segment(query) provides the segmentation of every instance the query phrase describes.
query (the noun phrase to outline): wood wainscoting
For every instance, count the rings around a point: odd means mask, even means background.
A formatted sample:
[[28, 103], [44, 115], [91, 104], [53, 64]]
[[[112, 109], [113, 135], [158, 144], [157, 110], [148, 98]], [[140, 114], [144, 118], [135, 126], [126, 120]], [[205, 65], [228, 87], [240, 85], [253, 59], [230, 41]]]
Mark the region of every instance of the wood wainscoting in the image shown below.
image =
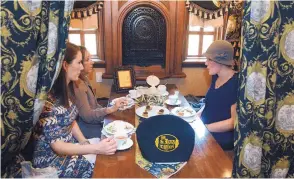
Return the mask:
[[104, 1], [103, 18], [102, 28], [103, 38], [99, 39], [104, 50], [103, 59], [106, 63], [106, 69], [103, 78], [112, 78], [113, 74], [114, 68], [122, 65], [122, 27], [124, 19], [131, 10], [139, 6], [146, 5], [151, 6], [160, 12], [166, 20], [166, 62], [164, 67], [157, 65], [146, 67], [135, 66], [137, 80], [145, 80], [148, 75], [156, 75], [161, 78], [182, 78], [186, 77], [182, 70], [182, 62], [184, 61], [185, 55], [186, 36], [188, 23], [188, 13], [185, 5], [185, 1], [154, 1], [156, 0], [148, 1], [144, 0], [136, 1], [117, 1], [114, 0], [110, 1]]

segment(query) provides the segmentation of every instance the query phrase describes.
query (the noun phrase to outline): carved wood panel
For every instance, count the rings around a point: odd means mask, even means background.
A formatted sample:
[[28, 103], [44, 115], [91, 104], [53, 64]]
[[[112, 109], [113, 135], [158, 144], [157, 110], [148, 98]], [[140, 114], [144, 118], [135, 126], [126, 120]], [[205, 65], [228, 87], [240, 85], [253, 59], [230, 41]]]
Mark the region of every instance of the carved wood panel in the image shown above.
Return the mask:
[[123, 22], [122, 35], [122, 65], [131, 65], [144, 66], [159, 65], [165, 68], [166, 62], [165, 56], [166, 52], [166, 24], [165, 19], [161, 13], [155, 9], [149, 6], [139, 6], [130, 11], [125, 18]]

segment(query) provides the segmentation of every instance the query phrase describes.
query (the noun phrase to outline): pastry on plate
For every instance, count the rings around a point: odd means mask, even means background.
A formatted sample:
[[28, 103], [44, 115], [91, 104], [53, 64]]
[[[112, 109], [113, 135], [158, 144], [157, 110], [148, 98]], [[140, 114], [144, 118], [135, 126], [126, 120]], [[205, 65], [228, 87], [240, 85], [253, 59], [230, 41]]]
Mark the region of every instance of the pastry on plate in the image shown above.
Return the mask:
[[149, 111], [153, 109], [152, 108], [150, 105], [147, 105], [145, 111]]
[[176, 114], [178, 114], [178, 116], [184, 116], [184, 112], [182, 111], [180, 111]]
[[148, 112], [146, 111], [144, 111], [142, 115], [144, 117], [148, 117]]
[[160, 109], [158, 112], [159, 115], [164, 114], [164, 109]]

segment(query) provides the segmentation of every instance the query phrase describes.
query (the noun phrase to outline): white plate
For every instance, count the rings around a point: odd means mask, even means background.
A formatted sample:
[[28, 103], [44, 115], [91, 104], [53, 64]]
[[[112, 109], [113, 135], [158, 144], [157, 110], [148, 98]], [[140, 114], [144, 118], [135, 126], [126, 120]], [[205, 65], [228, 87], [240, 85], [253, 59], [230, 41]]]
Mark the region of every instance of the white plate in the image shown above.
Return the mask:
[[126, 97], [122, 97], [120, 98], [116, 98], [111, 101], [110, 105], [113, 106], [114, 105], [116, 100], [123, 98], [125, 98], [127, 101], [127, 105], [119, 108], [119, 110], [125, 110], [131, 107], [135, 104], [134, 100], [131, 98]]
[[129, 137], [126, 142], [117, 148], [117, 150], [125, 150], [129, 148], [133, 145], [133, 142]]
[[[196, 113], [191, 107], [175, 107], [175, 108], [171, 110], [171, 113], [174, 115], [181, 117], [191, 117], [197, 114]], [[182, 112], [181, 111], [185, 114], [181, 115], [179, 115], [178, 112]]]
[[154, 116], [159, 115], [158, 112], [160, 109], [164, 109], [164, 113], [160, 115], [163, 115], [170, 114], [170, 111], [166, 108], [159, 106], [150, 106], [153, 108], [149, 111], [148, 112], [148, 117], [144, 117], [143, 114], [144, 110], [145, 112], [146, 106], [142, 106], [142, 107], [136, 109], [136, 114], [141, 117], [146, 118], [148, 118]]
[[108, 134], [112, 134], [112, 135], [117, 132], [119, 131], [120, 132], [129, 133], [133, 131], [134, 130], [134, 126], [131, 124], [127, 122], [119, 120], [115, 120], [117, 121], [114, 121], [108, 124], [103, 128]]
[[125, 97], [135, 99], [141, 97], [141, 94], [140, 93], [136, 93], [136, 97], [131, 97], [131, 95], [129, 94]]
[[175, 104], [171, 103], [169, 99], [168, 98], [165, 102], [166, 104], [174, 106], [172, 105], [180, 105], [181, 103], [180, 99], [179, 101], [178, 99]]

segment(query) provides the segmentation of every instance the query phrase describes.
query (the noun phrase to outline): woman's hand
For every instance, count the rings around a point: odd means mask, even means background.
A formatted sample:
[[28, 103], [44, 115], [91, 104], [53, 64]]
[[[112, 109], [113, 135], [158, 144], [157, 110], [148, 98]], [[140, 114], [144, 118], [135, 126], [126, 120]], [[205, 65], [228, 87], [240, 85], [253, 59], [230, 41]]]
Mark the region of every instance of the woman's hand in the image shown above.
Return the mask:
[[114, 105], [111, 107], [107, 108], [107, 112], [106, 110], [107, 114], [109, 114], [115, 112], [120, 108], [126, 105], [127, 105], [127, 100], [124, 98], [120, 98], [116, 100]]
[[102, 140], [97, 144], [93, 144], [94, 149], [96, 154], [107, 155], [112, 155], [116, 152], [117, 148], [117, 144], [115, 140], [112, 138], [107, 138]]
[[115, 107], [120, 108], [126, 105], [127, 105], [127, 100], [124, 98], [120, 98], [116, 100], [114, 106], [117, 106]]

